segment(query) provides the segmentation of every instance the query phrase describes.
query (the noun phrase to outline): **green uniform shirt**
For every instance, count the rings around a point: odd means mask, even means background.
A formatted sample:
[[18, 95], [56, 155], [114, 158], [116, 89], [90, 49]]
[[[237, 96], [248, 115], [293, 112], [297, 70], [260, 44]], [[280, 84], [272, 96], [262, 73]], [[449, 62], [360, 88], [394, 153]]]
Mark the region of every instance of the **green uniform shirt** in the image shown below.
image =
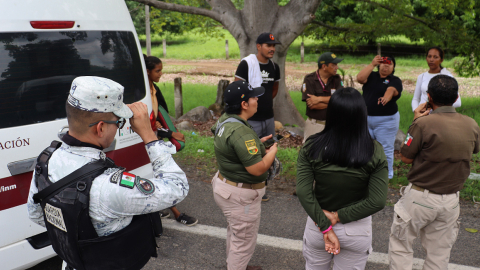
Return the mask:
[[[338, 211], [338, 216], [343, 224], [350, 222], [359, 220], [380, 211], [385, 206], [387, 195], [389, 179], [388, 178], [388, 165], [383, 148], [376, 140], [374, 154], [369, 162], [361, 168], [352, 168], [342, 167], [329, 163], [324, 162], [319, 158], [314, 160], [309, 157], [309, 147], [304, 147], [300, 150], [297, 162], [297, 195], [303, 207], [314, 222], [316, 222], [322, 231], [326, 230], [331, 224], [330, 220], [324, 214], [323, 209], [330, 211]], [[312, 187], [315, 179], [315, 186], [313, 190]]]
[[218, 123], [222, 122], [231, 117], [240, 120], [243, 124], [235, 122], [227, 123], [222, 126], [214, 140], [214, 145], [215, 153], [219, 170], [222, 176], [231, 181], [239, 183], [249, 183], [251, 184], [260, 183], [266, 180], [268, 172], [258, 176], [251, 175], [245, 168], [260, 162], [265, 154], [265, 148], [249, 123], [237, 115], [231, 114], [223, 114], [212, 128], [213, 134]]

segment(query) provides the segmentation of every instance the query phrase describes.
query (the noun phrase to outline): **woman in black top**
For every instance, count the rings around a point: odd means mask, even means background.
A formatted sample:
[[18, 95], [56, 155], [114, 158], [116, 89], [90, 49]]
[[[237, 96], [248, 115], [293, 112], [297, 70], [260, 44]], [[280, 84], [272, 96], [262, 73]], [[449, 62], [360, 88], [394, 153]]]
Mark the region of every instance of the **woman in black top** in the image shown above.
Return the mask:
[[[392, 56], [382, 57], [378, 55], [374, 57], [371, 63], [360, 71], [357, 76], [357, 81], [363, 85], [363, 97], [367, 106], [369, 131], [373, 139], [377, 140], [383, 147], [388, 161], [388, 175], [389, 179], [393, 178], [393, 157], [395, 138], [399, 128], [400, 115], [398, 111], [398, 107], [396, 101], [400, 98], [403, 88], [401, 80], [397, 77], [393, 75], [396, 64], [395, 60]], [[373, 72], [373, 69], [378, 66], [378, 71]]]
[[[173, 132], [166, 127], [162, 127], [158, 119], [158, 107], [161, 106], [168, 112], [167, 105], [163, 96], [159, 88], [154, 82], [158, 83], [162, 75], [163, 65], [160, 59], [154, 56], [148, 56], [144, 55], [144, 58], [147, 70], [147, 76], [148, 74], [150, 92], [152, 103], [153, 111], [155, 115], [157, 132], [157, 136], [160, 138], [170, 138], [172, 137], [177, 140], [185, 142], [185, 139], [183, 134], [179, 132]], [[174, 206], [170, 208], [173, 213], [177, 221], [189, 226], [195, 225], [198, 221], [196, 218], [188, 216], [184, 213], [180, 213], [177, 208]], [[166, 218], [170, 216], [169, 211], [161, 211], [160, 214], [162, 218]]]

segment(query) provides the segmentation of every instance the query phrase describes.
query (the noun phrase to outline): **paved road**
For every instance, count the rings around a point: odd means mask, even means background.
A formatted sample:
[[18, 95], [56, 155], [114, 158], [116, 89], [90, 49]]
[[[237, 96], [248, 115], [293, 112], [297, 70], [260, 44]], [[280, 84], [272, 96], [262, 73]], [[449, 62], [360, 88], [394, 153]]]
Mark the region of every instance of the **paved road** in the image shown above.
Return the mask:
[[[189, 228], [189, 232], [184, 232], [177, 229], [180, 224], [173, 221], [166, 221], [164, 234], [158, 241], [160, 247], [158, 258], [152, 258], [144, 269], [225, 269], [225, 240], [216, 236], [206, 235], [200, 231], [207, 227], [217, 231], [226, 228], [226, 220], [214, 202], [211, 185], [201, 181], [190, 180], [190, 194], [184, 201], [178, 205], [179, 210], [198, 218], [199, 224], [207, 226], [196, 226]], [[301, 241], [307, 216], [296, 197], [282, 193], [268, 192], [271, 201], [262, 203], [262, 215], [259, 233], [267, 237], [273, 237], [281, 239], [292, 239], [294, 243]], [[480, 233], [473, 234], [466, 232], [464, 228], [476, 228], [480, 222], [480, 218], [474, 218], [470, 216], [463, 216], [459, 236], [452, 250], [450, 263], [476, 267], [480, 267]], [[265, 269], [304, 269], [304, 261], [301, 251], [297, 248], [287, 247], [279, 248], [274, 245], [258, 245], [250, 265], [260, 265]], [[373, 247], [376, 257], [382, 257], [388, 251], [388, 237], [393, 215], [393, 207], [389, 206], [373, 216]], [[30, 270], [51, 269], [60, 269], [61, 261], [56, 257], [36, 266]], [[379, 262], [371, 255], [366, 269], [388, 269], [387, 265]], [[418, 241], [414, 244], [415, 257], [423, 259], [425, 254]]]

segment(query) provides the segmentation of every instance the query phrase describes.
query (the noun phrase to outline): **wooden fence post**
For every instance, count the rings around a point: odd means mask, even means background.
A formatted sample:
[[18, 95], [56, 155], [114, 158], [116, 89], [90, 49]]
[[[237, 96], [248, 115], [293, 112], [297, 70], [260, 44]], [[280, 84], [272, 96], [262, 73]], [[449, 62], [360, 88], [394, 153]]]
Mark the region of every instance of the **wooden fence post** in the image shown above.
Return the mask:
[[224, 92], [226, 88], [229, 84], [229, 81], [227, 80], [220, 80], [218, 84], [217, 90], [217, 94], [215, 103], [219, 105], [221, 105], [222, 109], [224, 106], [224, 102], [223, 95], [224, 97]]
[[167, 54], [166, 47], [166, 39], [163, 39], [163, 57], [165, 58]]
[[304, 61], [304, 43], [302, 40], [301, 45], [301, 63], [305, 62]]
[[149, 6], [147, 5], [145, 5], [145, 17], [146, 35], [146, 44], [147, 56], [150, 56], [151, 54], [151, 45], [150, 26], [150, 17]]
[[229, 48], [228, 41], [227, 39], [225, 44], [226, 56], [226, 60], [230, 59], [229, 58]]
[[178, 77], [174, 79], [174, 93], [175, 113], [175, 118], [177, 119], [183, 115], [183, 106], [182, 87], [182, 81], [180, 77]]

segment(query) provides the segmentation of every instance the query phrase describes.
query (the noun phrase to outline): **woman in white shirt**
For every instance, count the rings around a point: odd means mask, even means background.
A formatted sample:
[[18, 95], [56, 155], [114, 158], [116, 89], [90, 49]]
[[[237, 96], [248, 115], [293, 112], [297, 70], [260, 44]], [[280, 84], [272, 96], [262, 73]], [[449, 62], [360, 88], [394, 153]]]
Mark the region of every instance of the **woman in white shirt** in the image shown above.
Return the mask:
[[[412, 100], [412, 112], [420, 105], [428, 101], [427, 91], [430, 80], [435, 76], [440, 74], [447, 75], [453, 77], [453, 75], [445, 68], [440, 65], [444, 59], [444, 53], [442, 49], [438, 47], [431, 47], [427, 52], [426, 59], [429, 67], [429, 71], [421, 74], [418, 76], [415, 90], [413, 99]], [[459, 95], [458, 98], [452, 107], [461, 107], [461, 100]]]

